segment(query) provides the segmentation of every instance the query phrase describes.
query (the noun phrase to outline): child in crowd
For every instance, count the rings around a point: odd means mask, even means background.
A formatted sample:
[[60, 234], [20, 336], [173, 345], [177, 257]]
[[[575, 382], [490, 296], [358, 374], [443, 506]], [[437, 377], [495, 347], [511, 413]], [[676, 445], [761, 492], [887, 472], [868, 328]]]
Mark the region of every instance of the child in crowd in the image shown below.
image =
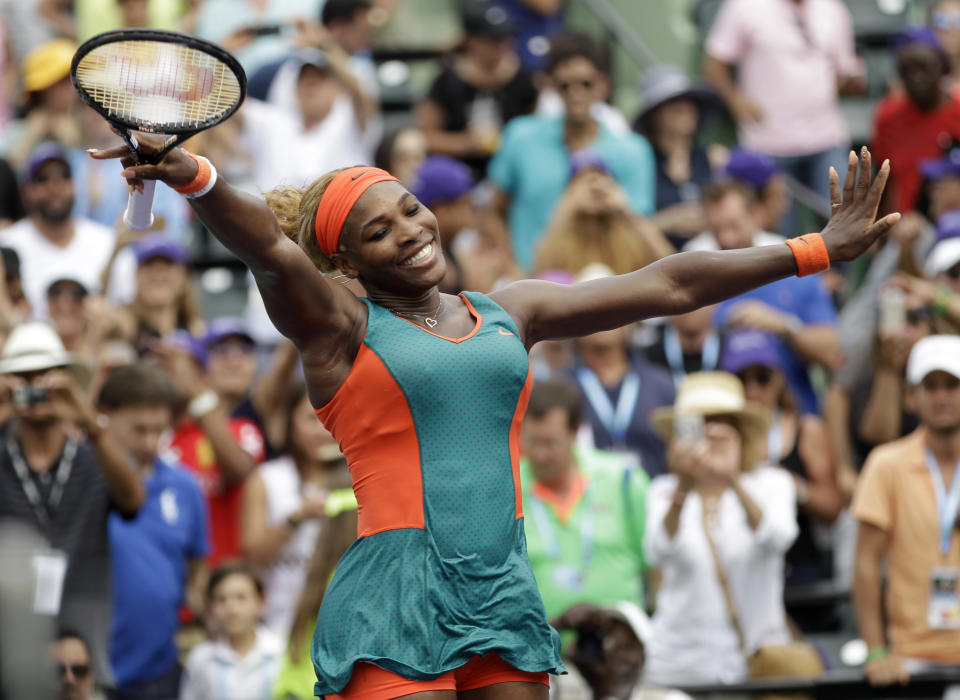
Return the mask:
[[180, 700], [269, 700], [272, 696], [272, 688], [280, 667], [284, 645], [281, 639], [259, 624], [264, 602], [262, 581], [252, 568], [241, 562], [228, 562], [218, 567], [210, 576], [207, 591], [210, 621], [214, 627], [215, 637], [196, 646], [188, 656], [180, 694]]

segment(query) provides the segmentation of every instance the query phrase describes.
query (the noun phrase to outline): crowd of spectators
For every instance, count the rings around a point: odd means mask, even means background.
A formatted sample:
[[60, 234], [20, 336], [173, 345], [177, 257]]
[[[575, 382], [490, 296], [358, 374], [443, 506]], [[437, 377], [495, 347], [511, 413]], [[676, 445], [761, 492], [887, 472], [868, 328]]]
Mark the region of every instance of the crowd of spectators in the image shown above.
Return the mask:
[[[357, 515], [346, 461], [304, 394], [295, 347], [268, 331], [255, 288], [234, 316], [217, 316], [202, 308], [196, 242], [206, 235], [184, 198], [159, 186], [151, 231], [134, 233], [121, 223], [128, 192], [117, 161], [91, 159], [84, 151], [118, 139], [72, 89], [68, 70], [77, 44], [97, 33], [122, 26], [176, 29], [219, 43], [237, 55], [249, 78], [249, 96], [234, 118], [190, 141], [229, 181], [254, 193], [307, 183], [331, 169], [374, 162], [391, 170], [438, 219], [448, 271], [443, 292], [490, 291], [527, 276], [568, 284], [631, 272], [684, 250], [716, 251], [776, 244], [820, 226], [829, 207], [827, 169], [847, 172], [852, 144], [840, 99], [864, 90], [864, 64], [855, 50], [850, 12], [841, 0], [724, 0], [703, 42], [702, 79], [669, 64], [638, 70], [639, 113], [623, 114], [614, 104], [610, 46], [565, 24], [563, 0], [448, 0], [462, 21], [462, 38], [436, 61], [433, 79], [401, 121], [385, 118], [373, 48], [397, 0], [0, 0], [0, 254], [0, 667], [0, 698], [295, 700], [314, 696], [309, 643], [326, 583], [355, 536]], [[845, 630], [865, 641], [859, 661], [870, 684], [905, 682], [917, 671], [960, 663], [960, 221], [960, 2], [932, 0], [926, 25], [904, 26], [888, 45], [894, 64], [871, 124], [874, 163], [890, 158], [893, 170], [881, 210], [904, 213], [890, 235], [858, 262], [817, 276], [784, 279], [712, 307], [575, 339], [542, 342], [531, 350], [532, 393], [520, 436], [523, 508], [528, 551], [550, 621], [561, 631], [572, 674], [555, 682], [554, 698], [686, 698], [677, 687], [818, 675], [837, 660], [805, 638]], [[832, 601], [787, 608], [784, 592], [820, 585], [851, 593], [854, 611]], [[794, 197], [799, 182], [821, 205], [805, 208]]]

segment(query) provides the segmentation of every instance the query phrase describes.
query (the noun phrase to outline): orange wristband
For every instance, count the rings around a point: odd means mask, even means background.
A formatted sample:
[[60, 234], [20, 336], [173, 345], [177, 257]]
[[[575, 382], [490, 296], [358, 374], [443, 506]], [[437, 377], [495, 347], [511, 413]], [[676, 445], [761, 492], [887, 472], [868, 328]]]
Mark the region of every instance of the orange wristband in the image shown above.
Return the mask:
[[821, 272], [829, 269], [830, 265], [829, 255], [821, 233], [810, 233], [795, 238], [787, 239], [785, 244], [790, 248], [794, 255], [797, 267], [797, 276], [801, 277]]
[[174, 190], [181, 194], [187, 195], [196, 193], [205, 188], [209, 182], [212, 175], [212, 168], [208, 160], [205, 158], [198, 157], [184, 149], [184, 153], [192, 159], [198, 164], [198, 172], [192, 181], [181, 186], [173, 187]]

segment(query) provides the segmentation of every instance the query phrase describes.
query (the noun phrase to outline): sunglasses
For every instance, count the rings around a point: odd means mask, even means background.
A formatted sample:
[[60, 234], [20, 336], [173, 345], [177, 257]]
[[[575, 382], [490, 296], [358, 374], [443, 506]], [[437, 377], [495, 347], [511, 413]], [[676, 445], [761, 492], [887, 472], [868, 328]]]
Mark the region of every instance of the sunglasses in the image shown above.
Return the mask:
[[87, 293], [84, 289], [76, 285], [71, 284], [69, 285], [56, 285], [50, 288], [47, 293], [47, 296], [53, 298], [58, 298], [66, 295], [75, 301], [81, 301], [86, 297]]
[[559, 81], [557, 84], [558, 91], [565, 93], [570, 91], [573, 87], [577, 86], [588, 91], [592, 89], [596, 83], [596, 79], [583, 79], [585, 80], [573, 81]]
[[737, 375], [743, 384], [747, 384], [753, 382], [765, 387], [773, 380], [773, 372], [770, 368], [764, 367], [758, 367], [748, 371], [742, 372]]
[[61, 679], [66, 678], [68, 669], [73, 678], [80, 680], [86, 678], [89, 674], [91, 669], [89, 665], [83, 664], [72, 664], [70, 665], [58, 665], [57, 668]]
[[950, 29], [960, 29], [960, 13], [949, 13], [941, 11], [932, 13], [931, 22], [934, 28], [943, 30]]

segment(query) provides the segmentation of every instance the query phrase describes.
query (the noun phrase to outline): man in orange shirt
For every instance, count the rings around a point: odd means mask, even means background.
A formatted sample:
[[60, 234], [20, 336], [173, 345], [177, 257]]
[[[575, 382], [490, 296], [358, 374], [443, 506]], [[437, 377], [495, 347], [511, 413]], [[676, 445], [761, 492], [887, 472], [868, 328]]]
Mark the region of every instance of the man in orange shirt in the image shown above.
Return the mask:
[[[960, 578], [960, 539], [957, 522], [960, 505], [960, 336], [940, 335], [923, 338], [913, 346], [907, 365], [908, 395], [921, 425], [913, 434], [873, 449], [867, 460], [854, 498], [853, 511], [860, 525], [855, 564], [854, 601], [860, 632], [869, 649], [864, 671], [873, 686], [906, 682], [911, 672], [933, 664], [960, 665], [960, 598], [957, 591]], [[887, 560], [886, 601], [880, 601], [882, 561]], [[882, 623], [885, 616], [888, 622], [886, 634]]]

